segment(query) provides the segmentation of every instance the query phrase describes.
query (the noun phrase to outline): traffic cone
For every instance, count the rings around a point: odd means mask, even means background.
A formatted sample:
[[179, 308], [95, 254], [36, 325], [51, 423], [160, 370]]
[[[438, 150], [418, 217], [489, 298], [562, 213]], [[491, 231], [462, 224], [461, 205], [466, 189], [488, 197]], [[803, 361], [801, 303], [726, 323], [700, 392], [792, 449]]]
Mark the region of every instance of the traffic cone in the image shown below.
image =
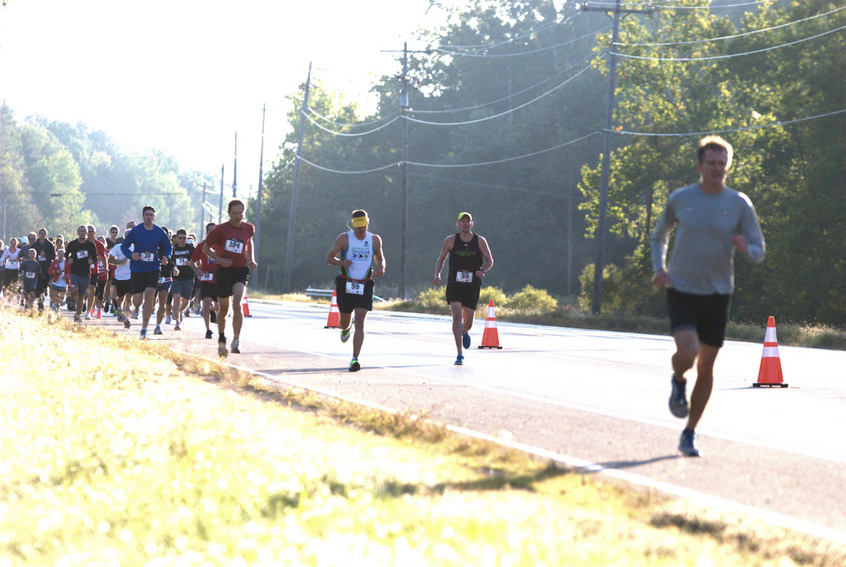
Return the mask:
[[498, 334], [496, 324], [494, 301], [490, 300], [488, 305], [484, 331], [481, 344], [478, 348], [501, 349], [503, 348], [499, 344]]
[[757, 382], [753, 384], [753, 387], [759, 387], [763, 386], [788, 388], [788, 384], [783, 382], [783, 376], [778, 349], [774, 317], [770, 316], [768, 320], [758, 378]]
[[242, 314], [247, 317], [251, 317], [248, 301], [247, 297], [246, 288], [243, 296], [242, 299]]
[[328, 316], [327, 323], [324, 328], [340, 328], [340, 313], [338, 308], [337, 299], [337, 292], [333, 290], [333, 292], [331, 300], [330, 311]]

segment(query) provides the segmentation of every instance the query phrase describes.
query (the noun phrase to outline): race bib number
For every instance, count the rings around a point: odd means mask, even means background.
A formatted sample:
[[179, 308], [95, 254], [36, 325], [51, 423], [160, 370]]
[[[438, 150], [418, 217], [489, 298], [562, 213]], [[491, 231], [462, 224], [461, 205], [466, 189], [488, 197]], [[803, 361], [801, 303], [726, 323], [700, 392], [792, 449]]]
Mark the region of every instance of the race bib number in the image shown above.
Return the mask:
[[182, 257], [178, 257], [176, 258], [175, 259], [175, 265], [178, 266], [185, 266], [188, 264], [188, 260], [186, 258]]
[[98, 260], [98, 268], [100, 271], [104, 271], [105, 266], [104, 265], [102, 261], [103, 260]]
[[211, 272], [202, 272], [199, 279], [204, 282], [210, 282], [213, 280], [214, 276], [215, 275]]
[[234, 239], [227, 239], [224, 247], [226, 251], [239, 254], [243, 253], [244, 249], [244, 243]]
[[155, 257], [154, 253], [150, 252], [142, 252], [140, 253], [141, 259], [141, 261], [147, 262], [151, 262], [155, 261]]
[[472, 283], [473, 279], [473, 273], [468, 271], [458, 271], [456, 274], [456, 282], [461, 283]]
[[39, 257], [38, 255], [38, 259], [41, 263], [42, 262], [46, 261], [46, 257], [44, 255], [40, 255]]
[[158, 284], [161, 285], [171, 281], [171, 278], [165, 277], [160, 277], [158, 281]]
[[346, 283], [346, 293], [356, 295], [364, 295], [364, 284], [356, 282], [348, 281]]
[[36, 276], [37, 275], [33, 272], [25, 272], [25, 278], [28, 279], [34, 279]]
[[80, 250], [82, 251], [77, 251], [76, 255], [77, 259], [83, 259], [88, 257], [88, 252], [85, 250]]

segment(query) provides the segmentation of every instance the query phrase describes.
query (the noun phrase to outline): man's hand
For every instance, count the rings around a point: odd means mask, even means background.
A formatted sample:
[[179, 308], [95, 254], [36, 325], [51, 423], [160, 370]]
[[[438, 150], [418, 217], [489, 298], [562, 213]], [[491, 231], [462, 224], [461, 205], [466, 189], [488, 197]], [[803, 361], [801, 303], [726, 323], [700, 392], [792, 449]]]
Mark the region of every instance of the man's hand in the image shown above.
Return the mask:
[[659, 288], [664, 287], [671, 287], [672, 281], [667, 271], [665, 270], [660, 270], [652, 279], [652, 283], [655, 287]]
[[257, 267], [257, 263], [254, 261], [250, 261], [248, 264], [249, 268], [252, 269], [256, 269]]
[[734, 245], [741, 253], [746, 254], [748, 250], [749, 244], [747, 238], [743, 234], [739, 235], [732, 236], [732, 241]]
[[441, 275], [437, 273], [433, 279], [433, 286], [436, 287], [438, 286], [441, 280]]

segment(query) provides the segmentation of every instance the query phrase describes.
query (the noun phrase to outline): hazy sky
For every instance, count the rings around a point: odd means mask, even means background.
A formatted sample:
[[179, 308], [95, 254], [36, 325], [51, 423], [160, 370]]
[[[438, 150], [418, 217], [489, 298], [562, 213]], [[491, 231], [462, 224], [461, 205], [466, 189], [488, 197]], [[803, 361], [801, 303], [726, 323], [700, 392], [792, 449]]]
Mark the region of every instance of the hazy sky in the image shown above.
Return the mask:
[[320, 78], [339, 91], [357, 93], [380, 75], [400, 71], [394, 55], [380, 50], [401, 49], [404, 40], [414, 49], [412, 32], [433, 17], [426, 15], [429, 0], [320, 0], [307, 2], [288, 0], [147, 0], [143, 2], [120, 0], [13, 0], [0, 13], [0, 99], [5, 99], [20, 122], [31, 113], [70, 123], [83, 121], [93, 129], [101, 129], [127, 148], [157, 147], [178, 157], [180, 165], [218, 174], [222, 163], [226, 166], [226, 184], [232, 183], [234, 132], [238, 132], [238, 195], [257, 189], [262, 104], [267, 104], [265, 135], [265, 173], [285, 134], [286, 97], [305, 81], [310, 60], [314, 65], [313, 77]]

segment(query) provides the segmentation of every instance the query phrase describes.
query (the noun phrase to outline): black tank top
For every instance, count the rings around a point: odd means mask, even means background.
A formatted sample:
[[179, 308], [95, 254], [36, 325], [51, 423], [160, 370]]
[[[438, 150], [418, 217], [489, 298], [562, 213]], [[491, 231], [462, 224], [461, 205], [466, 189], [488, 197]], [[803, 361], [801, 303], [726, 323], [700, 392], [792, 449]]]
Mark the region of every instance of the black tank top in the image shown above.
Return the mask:
[[[453, 283], [457, 282], [481, 285], [481, 280], [476, 276], [476, 272], [480, 269], [484, 262], [484, 258], [479, 247], [478, 240], [479, 236], [475, 233], [469, 242], [464, 242], [461, 238], [460, 233], [455, 235], [453, 246], [449, 255], [449, 264], [448, 283]], [[467, 272], [472, 275], [472, 280], [466, 275], [463, 282], [458, 276], [459, 272]]]

